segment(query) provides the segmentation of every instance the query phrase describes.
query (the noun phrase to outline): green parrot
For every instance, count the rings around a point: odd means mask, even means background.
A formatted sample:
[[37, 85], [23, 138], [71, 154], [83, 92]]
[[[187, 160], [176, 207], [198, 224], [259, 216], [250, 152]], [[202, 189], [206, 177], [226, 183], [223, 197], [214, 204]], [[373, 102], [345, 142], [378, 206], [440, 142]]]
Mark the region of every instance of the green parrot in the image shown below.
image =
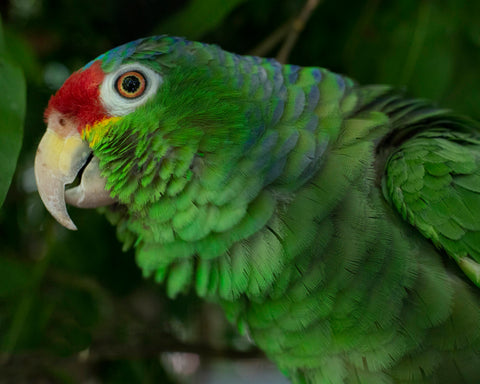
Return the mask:
[[66, 204], [88, 208], [101, 207], [126, 248], [135, 247], [137, 263], [145, 276], [165, 285], [169, 297], [191, 290], [222, 307], [228, 319], [251, 338], [293, 383], [366, 384], [434, 383], [439, 384], [480, 383], [480, 125], [423, 101], [408, 98], [388, 86], [360, 86], [350, 79], [322, 68], [282, 65], [274, 60], [228, 53], [216, 46], [165, 36], [158, 36], [133, 41], [103, 54], [72, 75], [50, 100], [44, 116], [48, 127], [37, 149], [35, 171], [39, 193], [47, 209], [66, 228], [77, 229], [67, 213]]

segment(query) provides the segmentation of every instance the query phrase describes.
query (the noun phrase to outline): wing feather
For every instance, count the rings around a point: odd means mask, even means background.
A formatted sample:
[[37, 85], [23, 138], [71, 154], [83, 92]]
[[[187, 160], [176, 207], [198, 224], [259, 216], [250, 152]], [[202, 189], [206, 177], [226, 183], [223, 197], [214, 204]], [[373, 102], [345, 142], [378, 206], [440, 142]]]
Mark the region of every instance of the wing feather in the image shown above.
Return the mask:
[[385, 196], [404, 218], [439, 248], [445, 250], [448, 255], [453, 258], [463, 271], [476, 285], [480, 287], [480, 141], [474, 133], [437, 129], [422, 132], [403, 142], [387, 161], [383, 183]]

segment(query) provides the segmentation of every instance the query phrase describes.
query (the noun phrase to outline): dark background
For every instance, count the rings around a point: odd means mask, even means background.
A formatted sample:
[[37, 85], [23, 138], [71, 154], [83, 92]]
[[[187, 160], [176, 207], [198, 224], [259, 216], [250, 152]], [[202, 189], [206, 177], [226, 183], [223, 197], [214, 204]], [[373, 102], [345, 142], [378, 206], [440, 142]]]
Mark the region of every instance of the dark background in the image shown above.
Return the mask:
[[[68, 210], [80, 230], [72, 233], [58, 225], [47, 213], [36, 192], [33, 171], [35, 149], [45, 129], [42, 114], [48, 99], [70, 73], [112, 47], [143, 36], [165, 33], [218, 44], [227, 50], [242, 54], [254, 53], [275, 57], [282, 43], [263, 50], [261, 43], [272, 41], [276, 31], [289, 31], [289, 23], [300, 11], [307, 0], [179, 0], [165, 1], [143, 0], [12, 0], [0, 2], [4, 39], [3, 58], [21, 68], [27, 83], [27, 103], [23, 132], [0, 123], [0, 150], [7, 152], [7, 142], [22, 144], [15, 173], [0, 213], [0, 383], [272, 383], [284, 380], [245, 337], [239, 337], [215, 306], [203, 303], [190, 293], [173, 301], [166, 298], [163, 287], [142, 279], [131, 252], [123, 253], [113, 230], [102, 216], [94, 211]], [[289, 56], [288, 62], [304, 66], [317, 65], [351, 76], [361, 83], [385, 83], [407, 88], [412, 96], [434, 99], [438, 104], [480, 119], [480, 1], [467, 0], [323, 0], [311, 16]], [[15, 84], [0, 85], [0, 94], [10, 95]], [[11, 155], [4, 163], [13, 169], [16, 159]], [[0, 176], [11, 177], [0, 163]], [[8, 184], [4, 182], [0, 189], [7, 190]]]

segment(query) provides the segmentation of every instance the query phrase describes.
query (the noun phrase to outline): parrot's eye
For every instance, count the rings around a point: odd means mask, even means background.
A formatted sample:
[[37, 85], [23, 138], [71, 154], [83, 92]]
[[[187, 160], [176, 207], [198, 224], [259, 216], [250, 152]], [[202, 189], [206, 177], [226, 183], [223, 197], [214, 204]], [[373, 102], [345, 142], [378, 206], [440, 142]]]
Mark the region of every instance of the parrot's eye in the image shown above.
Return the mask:
[[122, 116], [127, 115], [146, 102], [157, 92], [158, 88], [162, 82], [161, 76], [156, 72], [150, 68], [138, 63], [129, 63], [121, 66], [116, 70], [106, 75], [100, 89], [100, 97], [103, 105], [111, 116]]
[[142, 95], [145, 91], [147, 85], [147, 81], [142, 73], [137, 71], [129, 71], [119, 76], [116, 84], [116, 88], [120, 95], [124, 97], [129, 99], [136, 98]]

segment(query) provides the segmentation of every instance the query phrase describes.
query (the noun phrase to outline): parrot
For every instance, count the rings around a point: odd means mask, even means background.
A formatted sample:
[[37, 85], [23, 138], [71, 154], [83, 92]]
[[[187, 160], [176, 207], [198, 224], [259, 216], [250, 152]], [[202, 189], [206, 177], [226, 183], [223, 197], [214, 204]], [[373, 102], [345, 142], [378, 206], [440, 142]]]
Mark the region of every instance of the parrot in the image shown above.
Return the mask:
[[170, 298], [189, 292], [218, 305], [239, 332], [247, 335], [293, 384], [451, 384], [480, 383], [480, 123], [422, 99], [410, 98], [405, 91], [386, 85], [361, 85], [348, 77], [321, 67], [304, 67], [265, 58], [230, 53], [214, 45], [163, 35], [138, 39], [107, 51], [71, 75], [49, 100], [44, 116], [47, 128], [37, 148], [34, 166], [38, 192], [47, 210], [64, 227], [77, 230], [65, 207], [97, 208], [116, 229], [116, 234], [125, 249], [135, 249], [135, 260], [144, 277], [163, 285]]

